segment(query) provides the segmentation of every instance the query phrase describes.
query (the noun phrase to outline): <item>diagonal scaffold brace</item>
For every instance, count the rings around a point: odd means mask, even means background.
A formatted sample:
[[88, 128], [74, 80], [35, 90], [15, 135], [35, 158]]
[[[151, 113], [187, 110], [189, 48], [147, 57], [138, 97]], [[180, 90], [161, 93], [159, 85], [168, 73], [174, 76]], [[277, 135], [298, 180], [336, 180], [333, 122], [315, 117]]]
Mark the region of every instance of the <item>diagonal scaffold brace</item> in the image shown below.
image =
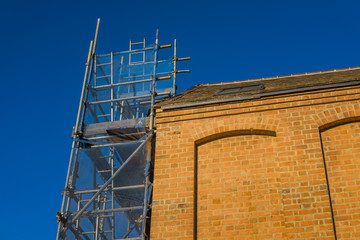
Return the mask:
[[74, 215], [70, 222], [66, 225], [65, 229], [69, 227], [75, 223], [92, 203], [93, 203], [102, 192], [109, 187], [109, 186], [115, 178], [124, 168], [135, 156], [142, 148], [148, 141], [150, 141], [153, 135], [153, 131], [151, 131], [143, 138], [145, 138], [142, 142], [137, 148], [125, 161], [121, 166], [108, 180], [93, 196], [83, 207], [80, 211], [73, 213]]
[[[107, 54], [95, 54], [100, 20], [98, 19], [94, 39], [90, 44], [78, 111], [72, 135], [72, 145], [65, 186], [62, 196], [61, 210], [57, 212], [58, 222], [57, 240], [84, 239], [91, 240], [149, 239], [151, 215], [154, 157], [154, 148], [156, 127], [155, 116], [155, 105], [166, 98], [176, 94], [176, 74], [189, 71], [177, 69], [177, 62], [191, 58], [176, 58], [176, 39], [173, 44], [159, 45], [159, 30], [157, 30], [155, 42], [153, 46], [146, 44], [146, 40], [139, 42], [130, 42], [129, 51], [111, 52]], [[158, 50], [174, 47], [174, 55], [170, 57], [171, 51]]]

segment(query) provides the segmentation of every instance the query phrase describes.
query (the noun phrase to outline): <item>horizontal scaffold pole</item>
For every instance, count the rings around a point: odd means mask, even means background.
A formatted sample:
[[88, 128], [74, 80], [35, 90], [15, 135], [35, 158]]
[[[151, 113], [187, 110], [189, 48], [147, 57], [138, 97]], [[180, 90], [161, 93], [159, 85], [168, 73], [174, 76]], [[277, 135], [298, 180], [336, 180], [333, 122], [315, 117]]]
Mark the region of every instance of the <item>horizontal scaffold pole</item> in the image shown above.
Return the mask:
[[[116, 187], [111, 189], [111, 188], [104, 189], [104, 191], [109, 191], [111, 190], [116, 191], [132, 189], [141, 188], [145, 187], [144, 183], [139, 185], [128, 186], [120, 187]], [[98, 189], [93, 189], [95, 190], [85, 190], [74, 192], [75, 196], [77, 194], [83, 194], [94, 193], [98, 191]]]
[[[141, 210], [145, 207], [141, 206], [135, 206], [133, 207], [128, 207], [112, 209], [96, 210], [89, 211], [85, 211], [82, 213], [83, 217], [87, 218], [88, 216], [100, 214], [105, 213], [122, 212], [137, 210]], [[77, 212], [73, 213], [76, 214], [76, 213]], [[80, 217], [81, 219], [81, 216]]]
[[[152, 97], [152, 95], [151, 94], [147, 95], [137, 96], [121, 98], [110, 100], [104, 100], [100, 101], [88, 102], [87, 104], [91, 105], [100, 104], [115, 102], [121, 101], [134, 99], [147, 98]], [[170, 95], [170, 92], [163, 92], [165, 93], [160, 93], [156, 95], [158, 96]]]
[[[113, 53], [114, 56], [119, 55], [127, 54], [131, 53], [131, 54], [139, 52], [154, 50], [156, 48], [152, 47], [149, 47], [144, 49], [140, 49], [125, 51]], [[104, 54], [100, 55], [97, 55], [98, 58], [109, 57], [112, 55], [110, 54]]]
[[152, 82], [152, 79], [145, 79], [141, 80], [131, 81], [127, 82], [117, 83], [106, 85], [101, 85], [94, 87], [90, 87], [93, 89], [103, 89], [116, 87], [120, 86], [136, 84], [139, 83]]
[[[104, 85], [100, 85], [93, 87], [90, 88], [94, 89], [103, 89], [116, 87], [120, 86], [136, 84], [139, 83], [151, 82], [154, 80], [151, 78], [147, 79], [132, 81], [117, 83]], [[170, 76], [166, 76], [164, 77], [158, 77], [157, 80], [162, 80], [169, 79], [172, 77]], [[166, 73], [161, 73], [164, 74], [168, 74]]]

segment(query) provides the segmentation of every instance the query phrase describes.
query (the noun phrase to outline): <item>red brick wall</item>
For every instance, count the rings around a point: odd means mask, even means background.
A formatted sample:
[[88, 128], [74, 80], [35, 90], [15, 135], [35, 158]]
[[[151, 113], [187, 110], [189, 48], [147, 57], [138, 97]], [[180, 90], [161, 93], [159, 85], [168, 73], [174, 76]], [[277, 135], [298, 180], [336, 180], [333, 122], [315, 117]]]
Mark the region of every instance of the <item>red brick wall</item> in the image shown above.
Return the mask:
[[355, 122], [333, 128], [323, 132], [322, 137], [325, 159], [328, 175], [330, 190], [333, 206], [335, 225], [336, 225], [337, 239], [360, 239], [360, 122]]
[[[320, 129], [326, 159], [328, 142], [325, 135], [337, 128], [325, 130], [324, 126], [342, 119], [360, 116], [360, 88], [349, 87], [294, 95], [280, 96], [243, 102], [239, 102], [166, 111], [157, 110], [157, 128], [154, 179], [153, 206], [151, 225], [151, 239], [238, 239], [334, 239], [334, 232], [331, 208], [319, 129]], [[342, 211], [343, 204], [338, 204], [335, 192], [332, 197], [338, 235], [349, 230], [341, 230], [341, 217], [336, 220], [336, 210]], [[355, 230], [357, 228], [356, 213], [350, 220], [343, 220]], [[343, 200], [355, 206], [355, 197], [349, 195]], [[276, 136], [257, 135], [265, 132], [274, 132]], [[331, 187], [332, 170], [329, 166], [329, 181]], [[360, 180], [350, 180], [358, 186]], [[351, 130], [351, 136], [359, 136]], [[352, 239], [360, 239], [353, 234]]]
[[279, 168], [279, 164], [276, 160], [276, 153], [274, 147], [276, 144], [276, 138], [269, 136], [249, 135], [224, 138], [207, 143], [198, 147], [198, 239], [210, 239], [213, 237], [224, 238], [234, 236], [241, 236], [245, 239], [251, 239], [253, 235], [257, 235], [260, 239], [281, 239], [285, 229], [284, 220], [282, 195], [280, 182], [278, 180], [281, 174], [275, 170]]

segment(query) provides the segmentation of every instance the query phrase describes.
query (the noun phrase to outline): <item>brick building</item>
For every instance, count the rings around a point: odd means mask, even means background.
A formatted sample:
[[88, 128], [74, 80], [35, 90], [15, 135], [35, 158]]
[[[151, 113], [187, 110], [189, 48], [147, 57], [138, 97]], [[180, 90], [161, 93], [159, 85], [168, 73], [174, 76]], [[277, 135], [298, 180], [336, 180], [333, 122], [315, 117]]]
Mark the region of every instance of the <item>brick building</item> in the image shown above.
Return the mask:
[[271, 78], [212, 84], [204, 84], [195, 86], [180, 94], [157, 105], [156, 120], [157, 126], [152, 217], [151, 222], [151, 239], [336, 239], [360, 239], [360, 67]]

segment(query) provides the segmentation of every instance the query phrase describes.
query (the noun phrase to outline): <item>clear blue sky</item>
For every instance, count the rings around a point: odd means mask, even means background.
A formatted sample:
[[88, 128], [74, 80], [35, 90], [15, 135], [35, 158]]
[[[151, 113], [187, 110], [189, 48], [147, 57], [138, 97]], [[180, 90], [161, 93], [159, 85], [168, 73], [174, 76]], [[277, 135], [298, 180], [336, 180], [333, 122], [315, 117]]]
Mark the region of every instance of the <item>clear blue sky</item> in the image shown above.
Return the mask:
[[318, 0], [258, 1], [254, 0], [240, 1], [187, 1], [138, 1], [134, 0], [108, 1], [20, 1], [3, 1], [0, 7], [0, 70], [1, 127], [0, 204], [2, 211], [0, 219], [0, 240], [29, 239], [54, 239], [56, 232], [56, 212], [60, 207], [61, 199], [60, 194], [63, 189], [71, 144], [71, 129], [75, 122], [89, 42], [93, 38], [97, 17], [101, 18], [98, 46], [98, 53], [127, 50], [129, 39], [141, 40], [143, 36], [154, 40], [156, 27], [160, 29], [160, 44], [172, 43], [172, 39], [178, 38], [178, 57], [192, 56], [188, 65], [192, 72], [178, 77], [178, 88], [182, 91], [196, 84], [220, 82], [358, 66], [360, 65], [360, 29], [359, 16], [360, 2], [355, 0]]

